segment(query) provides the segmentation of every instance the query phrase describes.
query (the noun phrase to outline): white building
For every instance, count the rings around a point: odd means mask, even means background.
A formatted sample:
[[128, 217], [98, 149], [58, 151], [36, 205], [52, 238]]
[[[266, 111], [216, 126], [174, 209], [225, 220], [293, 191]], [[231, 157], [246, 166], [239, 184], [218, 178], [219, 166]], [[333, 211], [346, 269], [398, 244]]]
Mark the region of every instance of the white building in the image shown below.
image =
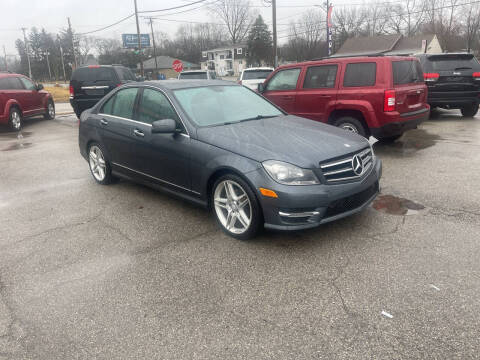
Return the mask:
[[201, 69], [206, 70], [215, 70], [218, 76], [238, 76], [241, 72], [241, 71], [247, 67], [246, 60], [247, 45], [233, 45], [226, 47], [203, 51], [202, 52], [202, 56]]

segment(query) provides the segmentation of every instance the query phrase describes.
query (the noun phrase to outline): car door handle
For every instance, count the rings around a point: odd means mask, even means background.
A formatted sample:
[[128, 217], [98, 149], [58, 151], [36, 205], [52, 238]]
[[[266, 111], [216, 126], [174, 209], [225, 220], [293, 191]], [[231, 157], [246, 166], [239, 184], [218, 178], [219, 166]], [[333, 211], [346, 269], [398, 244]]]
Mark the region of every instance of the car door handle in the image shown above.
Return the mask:
[[135, 130], [133, 131], [135, 136], [143, 137], [145, 136], [143, 132], [137, 129], [133, 129]]
[[331, 98], [331, 95], [319, 95], [320, 98]]
[[100, 122], [102, 125], [108, 125], [108, 121], [104, 119], [101, 119]]
[[285, 95], [281, 97], [283, 100], [293, 100], [294, 97], [292, 96]]

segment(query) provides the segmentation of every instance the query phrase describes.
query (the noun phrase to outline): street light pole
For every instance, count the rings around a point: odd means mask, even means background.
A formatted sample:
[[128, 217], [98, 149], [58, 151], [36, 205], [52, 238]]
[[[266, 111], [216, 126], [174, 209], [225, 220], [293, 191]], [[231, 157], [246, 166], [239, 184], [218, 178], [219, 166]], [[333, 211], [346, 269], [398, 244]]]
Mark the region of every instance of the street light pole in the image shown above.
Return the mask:
[[47, 64], [49, 75], [49, 82], [52, 78], [50, 64], [49, 65], [48, 49], [46, 52], [46, 56]]
[[24, 37], [25, 49], [27, 57], [28, 66], [29, 72], [29, 77], [32, 78], [31, 66], [29, 52], [28, 48], [28, 44], [25, 31], [26, 31], [26, 28], [24, 26], [22, 29]]
[[60, 49], [62, 65], [64, 78], [64, 82], [66, 83], [66, 77], [65, 66], [64, 62], [63, 49], [61, 45], [60, 44]]
[[137, 0], [134, 0], [135, 14], [137, 31], [138, 43], [138, 47], [140, 59], [140, 64], [141, 76], [144, 77], [144, 67], [142, 59], [141, 42], [140, 33], [140, 29], [138, 15]]
[[70, 17], [66, 18], [68, 19], [69, 31], [71, 35], [72, 44], [72, 48], [74, 59], [75, 68], [77, 68], [78, 67], [76, 54], [75, 49], [75, 45], [73, 31], [71, 25]]
[[8, 73], [8, 67], [7, 56], [5, 48], [5, 45], [3, 45], [4, 58], [5, 64], [5, 69]]
[[276, 0], [272, 0], [272, 20], [273, 40], [273, 51], [274, 63], [274, 67], [275, 69], [278, 65], [277, 45], [277, 39], [276, 20]]
[[153, 48], [153, 53], [155, 61], [155, 74], [157, 78], [158, 76], [158, 67], [156, 51], [156, 46], [154, 33], [153, 28], [153, 21], [151, 16], [150, 19], [150, 23], [152, 36]]

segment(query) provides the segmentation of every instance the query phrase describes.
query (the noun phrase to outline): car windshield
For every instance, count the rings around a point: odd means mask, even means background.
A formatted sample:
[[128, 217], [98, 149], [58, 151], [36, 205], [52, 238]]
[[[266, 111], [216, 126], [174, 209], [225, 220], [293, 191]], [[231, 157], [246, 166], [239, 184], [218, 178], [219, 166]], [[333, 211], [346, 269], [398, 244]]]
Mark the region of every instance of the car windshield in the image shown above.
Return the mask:
[[234, 123], [238, 122], [278, 116], [283, 114], [281, 111], [253, 91], [241, 86], [231, 85], [220, 85], [216, 86], [201, 87], [175, 90], [174, 94], [177, 100], [183, 109], [194, 123], [199, 126], [210, 126]]
[[272, 71], [273, 70], [248, 70], [250, 71], [245, 70], [243, 74], [243, 80], [249, 80], [262, 79], [266, 79]]
[[207, 79], [207, 73], [205, 72], [191, 72], [189, 73], [181, 73], [179, 77], [179, 79]]

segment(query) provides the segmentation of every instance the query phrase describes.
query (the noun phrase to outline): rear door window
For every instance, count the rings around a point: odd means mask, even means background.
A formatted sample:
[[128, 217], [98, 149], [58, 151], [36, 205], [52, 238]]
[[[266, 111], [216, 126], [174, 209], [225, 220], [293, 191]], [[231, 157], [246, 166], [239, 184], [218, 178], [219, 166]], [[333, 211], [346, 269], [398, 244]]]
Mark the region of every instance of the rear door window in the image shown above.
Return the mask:
[[24, 90], [24, 88], [17, 77], [8, 77], [0, 79], [0, 90]]
[[371, 86], [375, 85], [376, 79], [376, 63], [372, 62], [373, 63], [353, 63], [347, 64], [345, 72], [344, 79], [343, 83], [344, 87], [360, 87]]
[[296, 89], [298, 79], [301, 69], [299, 68], [290, 69], [282, 70], [278, 72], [271, 78], [266, 87], [266, 91], [290, 90]]
[[308, 68], [305, 78], [303, 88], [309, 89], [330, 88], [334, 88], [338, 65], [323, 65], [321, 66], [313, 66]]
[[392, 61], [394, 85], [408, 84], [411, 83], [423, 82], [423, 72], [419, 61], [411, 60], [403, 60], [401, 61]]

